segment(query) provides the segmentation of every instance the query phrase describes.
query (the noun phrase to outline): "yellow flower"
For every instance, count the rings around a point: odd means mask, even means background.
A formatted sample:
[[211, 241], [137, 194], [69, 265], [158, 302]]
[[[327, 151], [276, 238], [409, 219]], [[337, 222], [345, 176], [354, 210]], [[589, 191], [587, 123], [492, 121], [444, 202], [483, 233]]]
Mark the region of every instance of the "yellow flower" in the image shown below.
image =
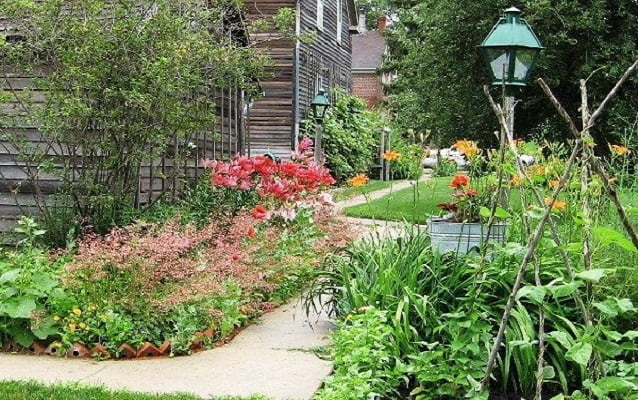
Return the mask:
[[87, 326], [84, 322], [80, 322], [79, 325], [79, 326], [81, 329], [85, 329]]
[[627, 147], [620, 145], [610, 145], [610, 149], [612, 152], [613, 153], [618, 156], [625, 156], [629, 154], [631, 152], [630, 151]]
[[88, 307], [88, 311], [92, 312], [96, 310], [97, 308], [94, 306], [92, 305]]
[[61, 316], [57, 316], [57, 315], [53, 317], [53, 320], [57, 322], [58, 320], [59, 322], [61, 318], [59, 317]]
[[364, 174], [358, 174], [351, 178], [347, 181], [350, 186], [358, 188], [363, 186], [367, 184], [369, 180], [369, 178]]
[[537, 176], [543, 175], [546, 173], [546, 169], [544, 166], [540, 165], [535, 165], [532, 169], [532, 173]]
[[521, 176], [518, 174], [514, 174], [510, 180], [510, 185], [516, 187], [517, 187], [521, 186], [522, 182]]
[[[564, 201], [556, 200], [552, 206], [552, 211], [562, 212], [563, 211], [567, 208], [567, 203]], [[548, 197], [546, 198], [545, 199], [545, 205], [548, 206], [552, 203], [552, 198]]]
[[80, 316], [82, 313], [82, 311], [78, 308], [74, 308], [72, 311], [72, 313], [76, 315], [76, 316]]
[[69, 330], [73, 332], [75, 332], [77, 328], [76, 324], [72, 323], [68, 325]]
[[560, 181], [557, 179], [551, 179], [553, 180], [549, 180], [549, 186], [554, 189], [557, 187], [558, 187]]
[[469, 158], [471, 158], [478, 153], [479, 149], [477, 145], [474, 141], [468, 140], [458, 140], [450, 147], [456, 149], [460, 153], [464, 155]]
[[383, 157], [385, 161], [391, 162], [399, 160], [401, 156], [401, 154], [393, 150], [388, 150], [384, 153]]

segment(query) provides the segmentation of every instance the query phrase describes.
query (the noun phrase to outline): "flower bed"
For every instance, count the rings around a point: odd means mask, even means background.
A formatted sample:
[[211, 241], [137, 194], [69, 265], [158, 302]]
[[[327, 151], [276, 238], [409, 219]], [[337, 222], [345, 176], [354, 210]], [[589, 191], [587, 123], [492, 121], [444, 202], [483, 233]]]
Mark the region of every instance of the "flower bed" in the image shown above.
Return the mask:
[[0, 332], [5, 350], [14, 351], [24, 347], [35, 353], [67, 354], [71, 356], [126, 357], [186, 354], [227, 340], [241, 326], [300, 292], [312, 270], [326, 254], [347, 243], [350, 234], [330, 216], [330, 200], [320, 191], [334, 181], [326, 169], [314, 164], [306, 154], [298, 154], [292, 161], [278, 163], [261, 157], [249, 158], [241, 157], [227, 163], [211, 162], [211, 190], [230, 192], [256, 192], [262, 204], [227, 215], [218, 215], [205, 223], [185, 222], [178, 216], [157, 222], [140, 221], [127, 227], [115, 229], [105, 236], [86, 234], [75, 249], [53, 254], [33, 246], [34, 239], [42, 233], [32, 221], [24, 218], [20, 229], [27, 239], [21, 249], [0, 254]]

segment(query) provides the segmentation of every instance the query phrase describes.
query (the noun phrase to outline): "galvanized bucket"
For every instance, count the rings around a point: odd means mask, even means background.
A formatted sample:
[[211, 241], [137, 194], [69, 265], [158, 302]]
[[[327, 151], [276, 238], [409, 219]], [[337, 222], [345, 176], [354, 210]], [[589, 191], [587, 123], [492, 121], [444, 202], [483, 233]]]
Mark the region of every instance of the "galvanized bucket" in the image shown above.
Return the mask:
[[[487, 226], [479, 222], [475, 223], [459, 223], [441, 219], [430, 219], [428, 222], [428, 227], [431, 239], [431, 244], [432, 250], [439, 253], [452, 252], [459, 254], [465, 254], [472, 251], [478, 251], [482, 243], [486, 240], [487, 234]], [[505, 243], [507, 224], [504, 222], [495, 222], [492, 227], [489, 240]]]

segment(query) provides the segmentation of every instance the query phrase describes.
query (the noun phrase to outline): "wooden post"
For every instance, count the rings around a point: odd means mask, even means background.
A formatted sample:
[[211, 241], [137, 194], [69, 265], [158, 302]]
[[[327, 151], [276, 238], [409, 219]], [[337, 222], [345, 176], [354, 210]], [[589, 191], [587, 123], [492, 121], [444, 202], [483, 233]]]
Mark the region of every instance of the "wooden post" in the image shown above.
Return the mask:
[[324, 161], [322, 146], [322, 131], [323, 129], [321, 120], [316, 123], [315, 130], [314, 156], [315, 163], [322, 165]]

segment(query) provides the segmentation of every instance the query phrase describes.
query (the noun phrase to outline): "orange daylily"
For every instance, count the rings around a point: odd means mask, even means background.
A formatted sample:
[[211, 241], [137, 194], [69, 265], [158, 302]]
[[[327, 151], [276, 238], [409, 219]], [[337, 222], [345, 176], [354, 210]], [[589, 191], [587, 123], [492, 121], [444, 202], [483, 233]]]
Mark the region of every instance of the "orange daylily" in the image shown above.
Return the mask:
[[351, 178], [347, 181], [350, 186], [355, 187], [361, 187], [367, 184], [369, 180], [369, 178], [364, 174], [358, 174]]
[[467, 176], [463, 175], [455, 175], [451, 182], [450, 183], [450, 187], [454, 188], [459, 189], [469, 184], [469, 179]]
[[467, 140], [458, 140], [450, 147], [455, 149], [462, 154], [469, 158], [471, 158], [478, 153], [479, 149], [475, 141]]
[[510, 185], [516, 187], [520, 187], [522, 184], [522, 179], [520, 175], [518, 174], [513, 174], [510, 180]]
[[613, 153], [618, 156], [625, 156], [629, 154], [631, 152], [630, 151], [627, 147], [620, 145], [610, 145], [610, 149], [612, 152]]
[[384, 153], [383, 157], [385, 161], [391, 162], [396, 161], [400, 159], [401, 155], [399, 152], [392, 150], [388, 150]]
[[[563, 210], [564, 212], [567, 207], [567, 202], [563, 201], [557, 199], [553, 204], [552, 207], [552, 211], [562, 212]], [[546, 198], [545, 199], [545, 205], [548, 206], [552, 203], [552, 198], [548, 197]]]

